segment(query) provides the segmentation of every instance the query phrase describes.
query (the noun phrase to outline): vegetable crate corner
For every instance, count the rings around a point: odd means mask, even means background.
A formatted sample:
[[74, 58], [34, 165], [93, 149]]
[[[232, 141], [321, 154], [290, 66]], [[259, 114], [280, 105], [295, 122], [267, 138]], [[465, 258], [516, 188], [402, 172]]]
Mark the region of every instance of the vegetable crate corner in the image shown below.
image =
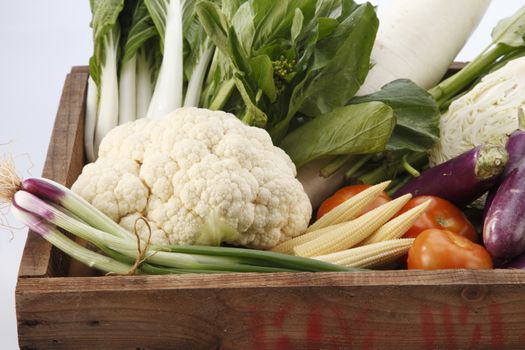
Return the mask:
[[[151, 275], [111, 275], [101, 276], [80, 267], [36, 234], [29, 234], [20, 269], [16, 295], [19, 341], [22, 349], [70, 348], [85, 349], [149, 348], [192, 349], [342, 349], [403, 348], [407, 349], [436, 348], [522, 348], [525, 338], [525, 273], [520, 270], [443, 270], [436, 271], [398, 270], [335, 272], [314, 272], [242, 273]], [[88, 67], [74, 67], [66, 79], [44, 169], [45, 177], [67, 186], [74, 182], [84, 165], [83, 139]]]

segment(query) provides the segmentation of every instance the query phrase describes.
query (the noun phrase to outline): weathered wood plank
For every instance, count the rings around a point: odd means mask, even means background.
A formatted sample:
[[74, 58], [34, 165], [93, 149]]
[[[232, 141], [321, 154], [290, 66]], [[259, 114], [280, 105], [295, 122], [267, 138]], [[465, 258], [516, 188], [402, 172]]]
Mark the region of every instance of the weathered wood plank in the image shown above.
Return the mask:
[[89, 72], [89, 66], [73, 66], [71, 70], [71, 73], [84, 73], [88, 74]]
[[127, 348], [164, 349], [345, 349], [402, 348], [406, 349], [505, 348], [521, 349], [525, 336], [525, 295], [523, 291], [524, 271], [443, 271], [437, 272], [393, 271], [354, 273], [314, 273], [252, 274], [162, 276], [114, 276], [83, 278], [47, 278], [21, 279], [17, 291], [18, 313], [21, 348], [57, 349], [78, 348], [122, 349]]
[[[87, 71], [74, 70], [66, 78], [54, 126], [43, 172], [43, 176], [65, 185], [70, 186], [78, 176], [84, 164], [83, 135], [85, 107], [85, 96], [87, 89]], [[52, 276], [63, 275], [67, 269], [69, 259], [62, 254], [39, 236], [30, 232], [23, 255], [19, 271], [19, 276]]]

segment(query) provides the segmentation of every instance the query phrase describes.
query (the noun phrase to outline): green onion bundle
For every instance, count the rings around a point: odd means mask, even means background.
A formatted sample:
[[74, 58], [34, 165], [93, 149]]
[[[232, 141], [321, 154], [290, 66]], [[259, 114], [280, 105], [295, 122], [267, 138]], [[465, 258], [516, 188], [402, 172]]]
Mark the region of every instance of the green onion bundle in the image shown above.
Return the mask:
[[[106, 273], [123, 274], [135, 273], [140, 274], [206, 273], [245, 272], [348, 271], [347, 268], [311, 259], [298, 257], [267, 251], [230, 247], [159, 245], [150, 244], [124, 229], [79, 196], [67, 188], [51, 180], [40, 178], [30, 178], [22, 181], [16, 174], [12, 162], [8, 160], [0, 160], [0, 202], [10, 203], [13, 215], [21, 222], [65, 253], [84, 264]], [[68, 232], [92, 244], [98, 251], [93, 251], [80, 245], [63, 234], [60, 229]]]

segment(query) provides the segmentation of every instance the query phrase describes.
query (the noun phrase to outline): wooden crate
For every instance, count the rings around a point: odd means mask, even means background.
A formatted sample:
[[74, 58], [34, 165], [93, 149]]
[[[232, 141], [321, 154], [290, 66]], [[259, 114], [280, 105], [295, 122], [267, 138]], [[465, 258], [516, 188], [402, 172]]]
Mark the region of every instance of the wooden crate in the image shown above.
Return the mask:
[[[16, 293], [19, 341], [22, 349], [257, 349], [386, 349], [523, 348], [525, 341], [525, 272], [506, 270], [483, 271], [455, 270], [433, 272], [398, 271], [336, 273], [302, 273], [142, 276], [110, 276], [72, 277], [68, 274], [69, 260], [36, 235], [30, 234], [24, 251]], [[76, 67], [67, 75], [43, 175], [69, 186], [78, 175], [84, 162], [82, 146], [87, 74], [87, 67]]]

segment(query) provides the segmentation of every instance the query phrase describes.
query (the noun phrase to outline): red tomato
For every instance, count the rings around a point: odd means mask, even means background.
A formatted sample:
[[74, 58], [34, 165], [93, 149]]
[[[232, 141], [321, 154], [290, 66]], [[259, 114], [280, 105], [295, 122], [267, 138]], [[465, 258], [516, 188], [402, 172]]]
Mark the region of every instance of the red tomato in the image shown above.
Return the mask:
[[435, 196], [418, 196], [411, 199], [396, 215], [397, 216], [419, 205], [428, 200], [432, 201], [423, 214], [422, 214], [404, 236], [406, 238], [412, 238], [416, 237], [425, 230], [430, 229], [441, 229], [453, 232], [467, 238], [472, 241], [477, 242], [477, 234], [475, 228], [462, 211], [446, 200]]
[[[325, 200], [321, 205], [318, 210], [317, 215], [317, 219], [321, 218], [321, 217], [334, 208], [348, 199], [365, 190], [371, 187], [371, 185], [364, 184], [360, 185], [354, 185], [343, 187], [330, 197]], [[381, 191], [381, 194], [365, 209], [363, 213], [370, 211], [391, 200], [387, 193]]]
[[409, 269], [435, 270], [436, 269], [457, 269], [461, 268], [472, 269], [489, 269], [493, 268], [492, 258], [486, 249], [462, 236], [456, 234], [449, 231], [436, 229], [430, 229], [424, 231], [417, 236], [408, 253], [407, 265]]

